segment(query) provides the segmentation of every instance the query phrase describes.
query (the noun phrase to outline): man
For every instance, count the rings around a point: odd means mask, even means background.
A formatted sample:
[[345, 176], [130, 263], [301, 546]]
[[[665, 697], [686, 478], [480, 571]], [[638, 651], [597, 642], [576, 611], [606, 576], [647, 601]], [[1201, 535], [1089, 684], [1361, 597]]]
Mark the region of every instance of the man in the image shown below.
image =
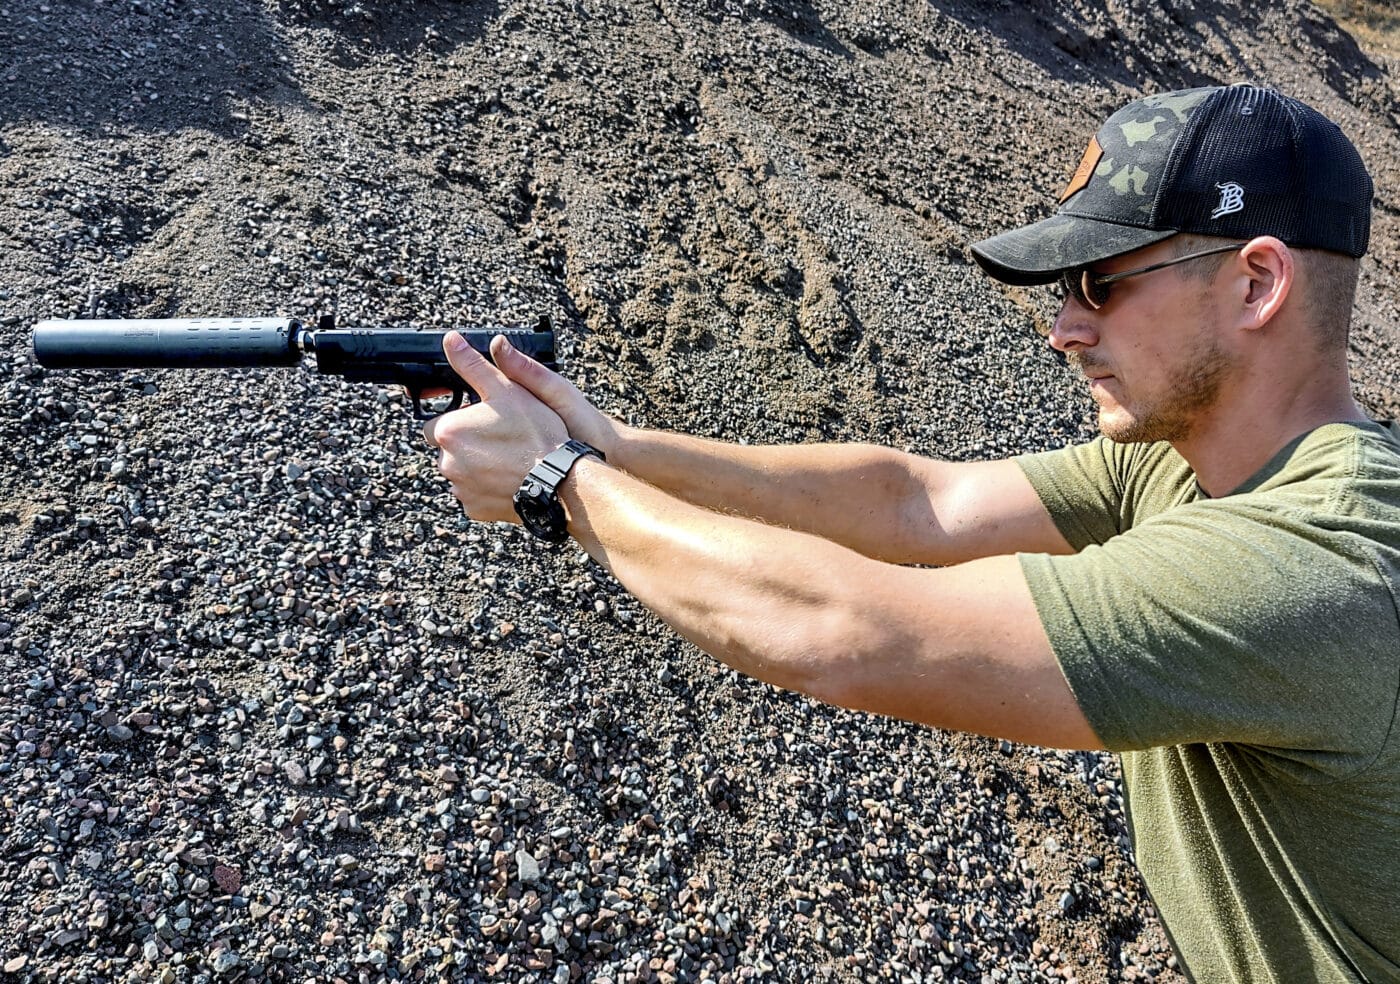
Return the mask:
[[1023, 285], [1061, 281], [1067, 294], [1048, 341], [1087, 377], [1104, 436], [1086, 445], [1000, 462], [949, 464], [869, 446], [740, 447], [628, 427], [599, 413], [574, 387], [496, 340], [495, 365], [448, 340], [449, 358], [484, 402], [431, 421], [424, 431], [467, 514], [479, 520], [516, 520], [548, 539], [571, 535], [644, 603], [698, 646], [746, 674], [844, 706], [1034, 744], [1120, 751], [1138, 862], [1180, 956], [1196, 980], [1400, 981], [1400, 618], [1400, 430], [1369, 421], [1350, 396], [1346, 338], [1358, 263], [1369, 238], [1371, 182], [1353, 146], [1328, 119], [1271, 90], [1241, 86], [1174, 92], [1128, 104], [1099, 129], [1052, 218], [974, 245], [974, 256], [993, 277]]

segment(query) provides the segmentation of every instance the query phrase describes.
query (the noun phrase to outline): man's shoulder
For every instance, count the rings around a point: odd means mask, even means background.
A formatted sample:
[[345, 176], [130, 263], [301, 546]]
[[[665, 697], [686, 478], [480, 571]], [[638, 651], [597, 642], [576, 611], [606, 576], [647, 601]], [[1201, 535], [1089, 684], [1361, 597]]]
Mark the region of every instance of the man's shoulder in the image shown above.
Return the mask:
[[1394, 523], [1400, 515], [1400, 431], [1394, 424], [1336, 423], [1317, 428], [1293, 440], [1233, 495], [1260, 503], [1276, 502], [1323, 517], [1330, 515], [1364, 517]]

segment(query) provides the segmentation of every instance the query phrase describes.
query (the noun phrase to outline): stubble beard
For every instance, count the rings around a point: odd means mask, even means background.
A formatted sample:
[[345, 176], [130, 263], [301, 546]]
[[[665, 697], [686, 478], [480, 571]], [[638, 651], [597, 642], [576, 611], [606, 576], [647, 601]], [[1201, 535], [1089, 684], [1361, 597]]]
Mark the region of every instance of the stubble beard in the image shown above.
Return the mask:
[[[1215, 403], [1231, 364], [1228, 356], [1208, 332], [1200, 332], [1192, 357], [1174, 370], [1163, 384], [1160, 396], [1134, 407], [1130, 402], [1106, 408], [1099, 399], [1098, 422], [1102, 435], [1118, 443], [1148, 443], [1162, 441], [1174, 442], [1188, 439], [1198, 417]], [[1070, 353], [1069, 362], [1085, 371], [1101, 364], [1085, 358], [1079, 353]]]

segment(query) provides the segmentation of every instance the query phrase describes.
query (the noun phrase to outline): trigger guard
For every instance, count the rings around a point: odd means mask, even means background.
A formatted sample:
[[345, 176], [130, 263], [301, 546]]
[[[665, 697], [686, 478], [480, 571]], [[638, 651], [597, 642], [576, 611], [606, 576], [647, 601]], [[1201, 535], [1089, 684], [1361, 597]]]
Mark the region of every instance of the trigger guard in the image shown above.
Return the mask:
[[444, 408], [430, 413], [422, 403], [422, 388], [409, 388], [409, 394], [413, 402], [413, 408], [415, 419], [424, 421], [433, 419], [438, 416], [459, 409], [463, 403], [464, 391], [453, 389], [451, 403]]

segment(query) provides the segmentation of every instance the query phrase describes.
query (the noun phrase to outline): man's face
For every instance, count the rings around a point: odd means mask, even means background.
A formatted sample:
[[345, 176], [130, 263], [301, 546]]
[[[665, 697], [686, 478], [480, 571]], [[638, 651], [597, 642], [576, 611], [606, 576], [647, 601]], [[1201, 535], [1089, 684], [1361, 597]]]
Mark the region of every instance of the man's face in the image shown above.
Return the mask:
[[[1049, 339], [1052, 346], [1065, 353], [1070, 364], [1084, 373], [1097, 408], [1101, 433], [1118, 443], [1187, 440], [1200, 417], [1211, 409], [1234, 362], [1219, 342], [1215, 302], [1211, 289], [1214, 279], [1183, 278], [1178, 269], [1167, 268], [1113, 283], [1106, 305], [1094, 311], [1071, 298], [1065, 300]], [[1173, 258], [1172, 246], [1163, 243], [1095, 265], [1095, 274], [1111, 274]], [[1212, 258], [1197, 261], [1215, 265]]]

